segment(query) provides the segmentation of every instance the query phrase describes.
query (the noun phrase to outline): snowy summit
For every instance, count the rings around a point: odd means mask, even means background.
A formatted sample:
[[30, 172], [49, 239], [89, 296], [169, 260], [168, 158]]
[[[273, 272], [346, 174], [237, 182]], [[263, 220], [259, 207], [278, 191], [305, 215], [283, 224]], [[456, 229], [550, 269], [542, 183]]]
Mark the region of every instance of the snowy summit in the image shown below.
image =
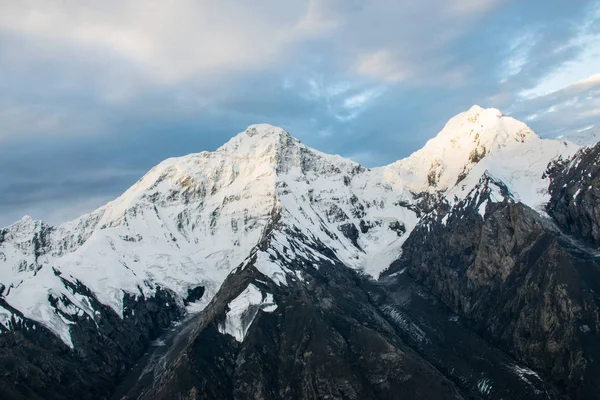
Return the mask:
[[[16, 312], [50, 329], [65, 343], [72, 347], [70, 329], [80, 315], [96, 320], [98, 314], [90, 295], [124, 317], [124, 296], [151, 297], [161, 288], [173, 292], [183, 304], [191, 290], [202, 285], [208, 293], [199, 301], [186, 303], [189, 312], [201, 311], [214, 295], [226, 277], [253, 254], [258, 256], [257, 268], [280, 285], [286, 285], [291, 273], [272, 256], [271, 247], [284, 253], [292, 246], [283, 231], [297, 231], [332, 250], [336, 257], [347, 265], [376, 277], [400, 255], [404, 241], [418, 222], [423, 193], [443, 195], [452, 203], [468, 195], [485, 173], [504, 183], [516, 198], [539, 210], [547, 200], [548, 182], [543, 176], [548, 163], [560, 157], [571, 157], [580, 147], [568, 141], [542, 139], [524, 124], [495, 110], [475, 107], [451, 119], [440, 133], [414, 154], [387, 166], [369, 169], [343, 157], [325, 154], [309, 148], [280, 128], [265, 124], [252, 125], [214, 152], [203, 152], [166, 160], [153, 168], [121, 196], [87, 215], [55, 227], [27, 217], [0, 231], [0, 294], [10, 309], [0, 308], [0, 323], [9, 331]], [[266, 232], [274, 229], [269, 248], [258, 248]], [[89, 295], [73, 292], [71, 285], [82, 285], [89, 289]], [[253, 303], [262, 304], [254, 292]], [[239, 338], [243, 332], [237, 330], [231, 334]], [[313, 252], [307, 247], [296, 251]]]

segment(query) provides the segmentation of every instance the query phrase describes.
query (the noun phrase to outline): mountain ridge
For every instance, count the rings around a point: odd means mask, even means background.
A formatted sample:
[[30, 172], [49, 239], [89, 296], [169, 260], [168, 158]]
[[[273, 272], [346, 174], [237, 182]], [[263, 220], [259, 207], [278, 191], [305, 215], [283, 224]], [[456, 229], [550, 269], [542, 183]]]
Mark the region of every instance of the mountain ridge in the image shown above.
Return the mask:
[[[388, 230], [386, 225], [395, 224], [409, 234], [417, 219], [414, 209], [417, 203], [411, 192], [444, 191], [454, 188], [448, 185], [433, 184], [425, 178], [417, 185], [398, 171], [397, 165], [415, 158], [423, 165], [424, 156], [437, 160], [440, 155], [427, 152], [428, 147], [447, 149], [434, 142], [463, 139], [462, 161], [474, 169], [486, 161], [485, 151], [473, 163], [473, 145], [500, 143], [497, 147], [526, 134], [533, 140], [555, 144], [541, 139], [523, 123], [510, 119], [497, 110], [475, 107], [452, 118], [440, 133], [420, 150], [407, 158], [387, 166], [367, 169], [338, 155], [328, 155], [308, 147], [280, 128], [266, 124], [251, 125], [212, 153], [202, 152], [166, 160], [154, 167], [120, 197], [82, 217], [55, 227], [25, 219], [2, 230], [4, 239], [23, 234], [25, 243], [30, 236], [41, 239], [30, 246], [18, 242], [12, 252], [19, 270], [35, 271], [66, 256], [64, 263], [84, 264], [91, 259], [103, 259], [99, 253], [121, 252], [113, 262], [126, 267], [113, 268], [111, 274], [128, 283], [110, 281], [110, 276], [98, 267], [90, 277], [80, 279], [97, 294], [118, 313], [121, 307], [118, 295], [122, 289], [134, 294], [144, 282], [129, 274], [130, 265], [140, 261], [124, 254], [129, 250], [115, 250], [116, 243], [135, 245], [148, 238], [139, 238], [144, 231], [156, 232], [153, 246], [165, 248], [156, 256], [163, 257], [173, 251], [183, 252], [186, 245], [202, 242], [212, 249], [204, 253], [191, 249], [185, 258], [168, 262], [172, 269], [159, 268], [157, 281], [180, 293], [190, 290], [192, 285], [207, 285], [208, 296], [216, 290], [227, 274], [243, 260], [268, 222], [272, 208], [284, 207], [286, 216], [302, 229], [309, 228], [322, 241], [336, 249], [348, 265], [361, 268], [388, 253], [381, 263], [393, 262], [401, 245], [397, 234]], [[191, 261], [207, 265], [194, 283], [189, 282], [185, 268]], [[345, 193], [347, 204], [340, 208], [339, 196], [330, 189], [332, 178], [339, 193]], [[12, 263], [5, 243], [0, 249], [6, 264]], [[467, 184], [460, 192], [456, 186], [452, 196], [464, 196], [471, 188]], [[236, 226], [243, 227], [233, 240], [224, 240]], [[481, 141], [473, 140], [474, 126], [482, 127]], [[459, 169], [451, 164], [446, 180], [451, 181]], [[18, 281], [7, 279], [6, 272], [0, 280], [8, 288]], [[104, 233], [113, 228], [123, 232], [107, 237]], [[369, 274], [376, 276], [388, 265], [381, 265]], [[99, 249], [94, 255], [87, 250], [94, 242]], [[135, 271], [146, 275], [151, 264]], [[475, 180], [490, 168], [471, 174]], [[27, 300], [28, 308], [34, 310], [37, 303]], [[152, 289], [142, 289], [142, 296], [151, 295]], [[45, 321], [40, 315], [29, 314], [34, 320]], [[211, 275], [212, 285], [201, 277], [207, 274]], [[64, 325], [56, 317], [52, 327]], [[173, 278], [174, 271], [180, 271], [181, 278]], [[465, 183], [470, 170], [463, 169]], [[230, 221], [219, 223], [221, 214]], [[60, 336], [67, 342], [64, 326]], [[77, 269], [70, 268], [72, 276], [77, 276]], [[363, 244], [357, 242], [362, 229]], [[495, 154], [490, 148], [487, 160]], [[322, 229], [323, 220], [330, 226]], [[543, 160], [544, 166], [551, 160]], [[202, 259], [210, 259], [210, 265]]]
[[[432, 269], [418, 253], [418, 244], [427, 244], [431, 260], [444, 260], [430, 237], [470, 263], [476, 239], [466, 224], [480, 232], [484, 223], [505, 208], [517, 209], [514, 224], [524, 231], [533, 229], [527, 221], [547, 218], [546, 203], [559, 192], [556, 188], [562, 164], [583, 151], [570, 142], [542, 139], [524, 124], [495, 110], [475, 107], [453, 118], [423, 149], [402, 160], [383, 167], [365, 168], [353, 161], [311, 149], [280, 128], [265, 124], [252, 125], [213, 152], [203, 152], [166, 160], [154, 167], [118, 198], [88, 214], [55, 227], [27, 217], [0, 231], [0, 347], [3, 335], [20, 335], [36, 344], [40, 336], [55, 335], [64, 347], [52, 346], [76, 365], [76, 353], [90, 361], [106, 380], [121, 380], [126, 371], [115, 369], [115, 359], [129, 367], [164, 327], [186, 315], [201, 322], [190, 325], [186, 344], [175, 345], [173, 363], [155, 371], [152, 390], [168, 397], [169, 390], [196, 390], [193, 382], [178, 382], [174, 370], [204, 382], [194, 371], [205, 367], [199, 340], [217, 341], [225, 359], [254, 338], [255, 325], [286, 315], [288, 308], [325, 329], [356, 343], [356, 357], [374, 354], [343, 321], [350, 319], [370, 326], [363, 334], [390, 349], [391, 365], [401, 368], [397, 360], [407, 357], [415, 371], [429, 371], [441, 386], [452, 385], [454, 393], [490, 395], [492, 388], [487, 379], [461, 376], [474, 373], [475, 359], [465, 363], [460, 371], [448, 370], [440, 360], [456, 360], [437, 346], [434, 353], [424, 347], [436, 333], [399, 298], [374, 282], [410, 279], [401, 275], [407, 269], [416, 280], [403, 282], [423, 294], [426, 289], [450, 306], [458, 298], [467, 300], [484, 276], [497, 276], [496, 263], [507, 256], [492, 257], [488, 268], [476, 263], [473, 274], [453, 275], [452, 269]], [[500, 353], [477, 339], [476, 346], [501, 358], [511, 371], [495, 384], [499, 395], [517, 392], [541, 395], [519, 375], [525, 371], [520, 356], [547, 369], [547, 360], [534, 351], [519, 353], [509, 341]], [[349, 368], [348, 375], [374, 381], [362, 389], [344, 378], [346, 393], [394, 394], [376, 382], [381, 369], [374, 364], [366, 375]], [[569, 221], [592, 211], [563, 202], [569, 209]], [[465, 318], [480, 318], [462, 304], [453, 311]], [[105, 359], [96, 356], [97, 343], [111, 343]], [[423, 306], [452, 319], [434, 300]], [[548, 372], [560, 379], [579, 364]], [[448, 224], [466, 229], [464, 238], [454, 236]], [[272, 328], [282, 335], [290, 335], [284, 322]], [[441, 283], [445, 276], [461, 279], [452, 286]], [[495, 238], [510, 247], [511, 235]], [[446, 371], [442, 375], [430, 369], [429, 362]], [[309, 309], [329, 317], [315, 320]], [[458, 341], [455, 345], [468, 352], [473, 350]], [[345, 285], [357, 298], [346, 298]], [[480, 367], [494, 375], [492, 364]], [[336, 359], [344, 369], [349, 359]], [[585, 157], [587, 164], [595, 162], [594, 155]], [[134, 326], [137, 334], [124, 339]], [[414, 349], [432, 357], [424, 360]], [[218, 379], [232, 380], [229, 372]], [[305, 339], [291, 335], [308, 347]], [[550, 229], [543, 238], [557, 234]]]
[[[373, 170], [388, 169], [397, 164], [402, 164], [426, 150], [428, 143], [454, 135], [455, 136], [471, 136], [472, 131], [453, 132], [449, 127], [454, 122], [466, 119], [476, 123], [480, 114], [484, 114], [484, 119], [489, 121], [491, 116], [501, 119], [508, 119], [521, 125], [521, 130], [525, 130], [525, 137], [533, 137], [547, 142], [558, 143], [564, 143], [569, 140], [561, 137], [550, 139], [542, 139], [532, 130], [523, 123], [505, 115], [500, 110], [493, 108], [483, 108], [475, 104], [468, 110], [458, 114], [449, 120], [438, 134], [428, 141], [425, 146], [406, 157], [390, 164], [377, 167], [367, 168], [352, 160], [336, 154], [323, 153], [305, 145], [282, 128], [266, 123], [252, 124], [245, 130], [234, 136], [213, 152], [204, 151], [177, 157], [168, 158], [154, 167], [127, 190], [124, 194], [133, 189], [154, 172], [164, 166], [171, 166], [173, 162], [185, 160], [190, 158], [206, 156], [210, 157], [215, 154], [236, 152], [260, 149], [268, 154], [269, 150], [280, 151], [274, 144], [281, 144], [281, 140], [273, 142], [273, 137], [283, 138], [312, 152], [329, 157], [338, 159], [348, 163], [354, 164], [358, 167]], [[266, 138], [272, 140], [266, 147], [260, 148], [261, 141], [249, 140], [244, 141], [244, 137], [257, 138]], [[83, 215], [84, 216], [97, 212], [107, 206], [112, 204], [122, 196], [109, 202], [105, 205]], [[485, 153], [475, 155], [475, 159], [479, 161], [485, 157]], [[438, 185], [428, 185], [440, 190], [446, 190], [451, 187], [438, 187]], [[78, 217], [73, 220], [62, 223], [57, 226], [69, 224], [82, 218]], [[30, 216], [23, 216], [23, 220], [34, 219]], [[5, 230], [20, 221], [4, 227]], [[451, 138], [450, 142], [455, 142], [457, 138]], [[480, 150], [476, 147], [468, 151]], [[576, 144], [573, 149], [580, 148]], [[444, 147], [438, 145], [435, 147]]]

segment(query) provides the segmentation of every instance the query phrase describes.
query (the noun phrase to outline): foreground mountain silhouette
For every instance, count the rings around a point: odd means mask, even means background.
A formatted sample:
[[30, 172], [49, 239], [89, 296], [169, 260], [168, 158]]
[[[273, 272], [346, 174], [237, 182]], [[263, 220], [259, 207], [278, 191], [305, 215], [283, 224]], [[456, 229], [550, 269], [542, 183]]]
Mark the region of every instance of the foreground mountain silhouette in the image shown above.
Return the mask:
[[[119, 198], [89, 214], [55, 228], [27, 217], [0, 231], [0, 344], [6, 350], [0, 361], [9, 373], [0, 378], [0, 392], [7, 398], [297, 398], [562, 398], [590, 398], [597, 391], [598, 313], [598, 265], [596, 253], [596, 148], [581, 148], [571, 142], [543, 139], [522, 123], [494, 110], [475, 107], [451, 119], [440, 133], [412, 156], [384, 167], [367, 169], [352, 161], [312, 150], [280, 128], [264, 124], [251, 126], [213, 153], [204, 152], [167, 160], [155, 167]], [[154, 339], [161, 336], [153, 353], [139, 361]], [[188, 315], [187, 320], [165, 336], [163, 330]]]

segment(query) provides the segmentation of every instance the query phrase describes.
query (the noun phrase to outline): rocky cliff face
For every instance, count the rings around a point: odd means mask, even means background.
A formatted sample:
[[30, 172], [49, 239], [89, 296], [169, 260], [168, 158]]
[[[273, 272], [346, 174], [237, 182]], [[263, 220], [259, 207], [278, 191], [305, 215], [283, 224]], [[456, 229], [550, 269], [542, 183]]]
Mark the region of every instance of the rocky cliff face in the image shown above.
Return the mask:
[[550, 190], [552, 197], [546, 208], [548, 212], [565, 232], [572, 234], [594, 246], [600, 245], [600, 193], [599, 189], [600, 171], [600, 144], [584, 148], [571, 159], [555, 161], [549, 168], [548, 174], [551, 179]]
[[455, 204], [448, 213], [441, 215], [434, 214], [422, 219], [404, 245], [402, 257], [392, 265], [386, 275], [404, 269], [427, 287], [455, 312], [465, 318], [469, 326], [525, 364], [554, 380], [570, 398], [592, 398], [599, 389], [596, 377], [600, 371], [597, 356], [600, 349], [598, 298], [600, 279], [600, 261], [595, 254], [567, 237], [555, 228], [552, 222], [527, 206], [514, 200], [505, 186], [485, 176], [466, 199]]
[[[117, 399], [283, 399], [343, 398], [348, 399], [395, 399], [399, 398], [454, 399], [485, 397], [498, 399], [507, 396], [516, 399], [546, 398], [556, 393], [551, 384], [545, 384], [533, 371], [521, 366], [508, 355], [492, 347], [459, 322], [457, 317], [432, 297], [426, 297], [425, 289], [410, 279], [380, 284], [348, 268], [328, 250], [303, 235], [284, 229], [269, 238], [266, 250], [291, 273], [285, 284], [276, 284], [254, 267], [260, 257], [253, 257], [242, 268], [229, 276], [211, 304], [193, 323], [196, 328], [169, 346], [171, 352], [156, 354], [143, 370], [136, 373], [117, 391]], [[292, 247], [310, 244], [314, 257], [285, 259], [286, 248], [280, 248], [281, 232]], [[248, 287], [257, 292], [256, 308], [248, 305], [240, 315], [234, 312], [248, 294]], [[233, 312], [240, 329], [232, 329]]]
[[[595, 232], [596, 157], [593, 149], [581, 150], [570, 142], [541, 139], [524, 124], [497, 111], [475, 107], [456, 117], [422, 151], [387, 167], [367, 169], [349, 160], [311, 150], [280, 128], [264, 125], [251, 126], [215, 152], [194, 154], [160, 163], [118, 199], [83, 217], [54, 228], [28, 217], [0, 231], [0, 345], [6, 350], [1, 356], [0, 394], [5, 398], [227, 399], [266, 398], [422, 399], [459, 398], [514, 399], [593, 398], [597, 390], [599, 336], [598, 297], [600, 281]], [[586, 204], [571, 201], [578, 189]]]
[[[61, 314], [69, 323], [71, 335], [75, 350], [71, 349], [43, 325], [25, 317], [0, 297], [0, 307], [11, 312], [10, 320], [5, 322], [8, 328], [0, 324], [0, 396], [4, 399], [92, 399], [106, 398], [114, 391], [115, 385], [128, 375], [129, 370], [150, 346], [152, 341], [164, 333], [171, 323], [184, 315], [172, 294], [159, 288], [151, 299], [147, 299], [125, 296], [123, 300], [127, 311], [123, 319], [111, 309], [98, 302], [85, 286], [68, 284], [73, 293], [86, 296], [96, 311], [93, 319], [84, 314], [69, 315]], [[49, 299], [53, 302], [67, 301], [65, 299]]]

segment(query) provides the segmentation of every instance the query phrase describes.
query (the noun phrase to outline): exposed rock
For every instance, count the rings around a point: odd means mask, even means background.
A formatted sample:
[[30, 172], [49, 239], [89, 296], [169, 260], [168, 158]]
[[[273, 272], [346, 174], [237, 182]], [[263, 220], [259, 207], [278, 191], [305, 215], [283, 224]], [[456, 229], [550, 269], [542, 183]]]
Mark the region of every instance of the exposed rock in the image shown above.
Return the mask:
[[[353, 271], [338, 262], [306, 270], [302, 260], [287, 266], [302, 271], [303, 281], [290, 281], [289, 286], [279, 286], [260, 276], [252, 265], [230, 276], [210, 306], [196, 322], [197, 328], [181, 343], [186, 343], [165, 371], [160, 372], [146, 382], [151, 387], [138, 386], [120, 398], [161, 399], [173, 398], [188, 399], [310, 399], [319, 398], [342, 399], [395, 399], [399, 397], [453, 399], [462, 398], [456, 386], [410, 349], [396, 334], [394, 329], [370, 302], [368, 295], [360, 286], [361, 278]], [[228, 303], [248, 285], [250, 280], [263, 291], [273, 293], [278, 307], [273, 313], [260, 313], [250, 327], [246, 338], [240, 344], [230, 336], [219, 333], [217, 328]]]
[[548, 174], [551, 179], [550, 189], [551, 199], [547, 207], [547, 211], [557, 222], [564, 231], [573, 234], [590, 243], [599, 246], [600, 242], [600, 143], [593, 147], [584, 148], [571, 160], [554, 163], [548, 170]]
[[83, 285], [72, 286], [75, 293], [83, 294], [90, 297], [96, 310], [94, 321], [85, 314], [72, 322], [71, 331], [74, 349], [70, 349], [59, 339], [42, 325], [26, 318], [0, 298], [0, 307], [11, 311], [19, 323], [12, 323], [11, 330], [0, 335], [0, 388], [0, 399], [107, 399], [135, 362], [149, 347], [151, 341], [161, 334], [171, 323], [182, 316], [182, 311], [171, 294], [158, 288], [155, 297], [147, 299], [124, 296], [125, 314], [122, 319], [114, 311], [95, 300]]
[[350, 240], [355, 247], [360, 248], [359, 244], [358, 243], [358, 239], [360, 234], [358, 230], [354, 224], [352, 223], [347, 223], [340, 225], [338, 229], [344, 236]]
[[[569, 187], [571, 171], [589, 172], [589, 166], [557, 163], [551, 171], [553, 208], [548, 208], [567, 235], [516, 198], [536, 208], [544, 199], [547, 186], [542, 174], [549, 160], [576, 152], [571, 143], [540, 139], [523, 124], [496, 111], [474, 108], [456, 117], [422, 150], [387, 167], [366, 169], [352, 161], [310, 149], [282, 129], [265, 124], [251, 126], [217, 150], [163, 161], [116, 200], [71, 222], [53, 227], [27, 217], [0, 232], [0, 398], [104, 399], [108, 398], [177, 399], [313, 399], [459, 398], [514, 399], [593, 398], [598, 391], [598, 274], [598, 259], [578, 238], [596, 242], [595, 180], [589, 186]], [[190, 310], [204, 309], [163, 333], [172, 321], [182, 319], [184, 304]], [[567, 199], [580, 189], [589, 204], [572, 203]], [[379, 282], [372, 279], [401, 255]]]
[[197, 287], [190, 289], [188, 289], [188, 294], [184, 301], [187, 304], [195, 302], [201, 299], [205, 293], [205, 287], [201, 286], [197, 286]]
[[575, 248], [552, 229], [552, 225], [529, 207], [506, 198], [500, 203], [487, 202], [485, 217], [480, 214], [481, 196], [477, 195], [454, 206], [449, 214], [425, 218], [413, 231], [404, 246], [402, 257], [387, 270], [387, 275], [405, 269], [427, 287], [456, 313], [465, 317], [470, 326], [532, 368], [551, 377], [569, 398], [593, 398], [600, 389], [597, 377], [600, 372], [600, 330], [597, 293], [600, 289], [600, 262], [592, 256]]
[[[311, 399], [318, 398], [341, 399], [453, 399], [485, 397], [491, 399], [546, 399], [555, 397], [555, 389], [541, 380], [537, 375], [487, 343], [468, 328], [457, 321], [448, 309], [408, 276], [389, 278], [381, 285], [348, 268], [327, 251], [331, 261], [314, 262], [300, 257], [287, 261], [273, 246], [270, 253], [290, 271], [288, 285], [277, 285], [256, 271], [254, 259], [243, 268], [231, 274], [206, 310], [195, 319], [180, 337], [168, 343], [169, 350], [160, 349], [125, 382], [115, 399]], [[251, 283], [265, 293], [272, 293], [277, 307], [273, 312], [258, 312], [241, 342], [226, 334], [220, 333], [219, 325], [227, 311], [227, 305]], [[309, 238], [287, 231], [289, 244], [310, 242]]]
[[400, 236], [404, 235], [406, 233], [406, 229], [405, 225], [398, 221], [393, 221], [388, 224], [389, 228], [393, 231], [396, 232], [397, 235]]

